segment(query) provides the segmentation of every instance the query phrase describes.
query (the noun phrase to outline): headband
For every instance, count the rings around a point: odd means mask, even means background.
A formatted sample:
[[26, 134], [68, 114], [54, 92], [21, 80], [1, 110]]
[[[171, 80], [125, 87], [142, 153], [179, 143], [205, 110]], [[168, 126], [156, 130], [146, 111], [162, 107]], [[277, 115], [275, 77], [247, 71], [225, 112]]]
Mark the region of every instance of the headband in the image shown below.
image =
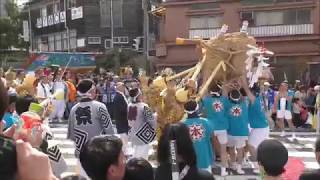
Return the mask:
[[95, 87], [93, 82], [92, 85], [90, 89], [84, 93], [82, 93], [79, 91], [77, 91], [78, 96], [83, 97], [90, 97], [91, 95], [89, 92], [93, 90]]
[[220, 93], [218, 92], [212, 92], [211, 90], [210, 95], [220, 96]]
[[229, 98], [233, 101], [237, 102], [240, 101], [241, 97], [241, 93], [238, 91], [240, 95], [239, 98], [233, 98], [230, 93]]
[[140, 89], [138, 89], [138, 92], [136, 96], [132, 97], [131, 98], [132, 102], [137, 102], [137, 98], [141, 95], [142, 95], [142, 93]]
[[199, 110], [199, 106], [198, 103], [195, 109], [196, 110], [190, 111], [186, 110], [184, 111], [188, 114], [192, 114], [198, 111]]

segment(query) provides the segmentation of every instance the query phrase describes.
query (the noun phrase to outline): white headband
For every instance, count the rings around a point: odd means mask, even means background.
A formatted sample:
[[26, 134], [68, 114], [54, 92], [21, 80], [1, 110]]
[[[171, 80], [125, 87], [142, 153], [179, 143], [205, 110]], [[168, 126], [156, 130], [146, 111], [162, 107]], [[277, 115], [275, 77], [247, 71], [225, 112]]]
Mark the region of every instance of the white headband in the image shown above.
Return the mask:
[[95, 87], [93, 83], [92, 84], [92, 85], [90, 89], [86, 92], [84, 93], [79, 92], [81, 91], [77, 91], [78, 96], [85, 97], [83, 96], [87, 97], [90, 97], [91, 96], [90, 91], [92, 91]]
[[138, 97], [141, 95], [142, 95], [142, 93], [140, 89], [138, 89], [138, 92], [136, 96], [132, 97], [131, 96], [132, 102], [136, 102]]
[[211, 95], [220, 96], [220, 93], [218, 92], [213, 92], [211, 91], [210, 93]]
[[241, 93], [239, 92], [240, 95], [238, 99], [237, 97], [236, 99], [231, 96], [231, 93], [229, 96], [230, 99], [237, 102], [240, 101], [241, 97]]
[[196, 110], [190, 111], [186, 110], [184, 111], [188, 114], [192, 114], [199, 110], [199, 106], [198, 103], [195, 109]]

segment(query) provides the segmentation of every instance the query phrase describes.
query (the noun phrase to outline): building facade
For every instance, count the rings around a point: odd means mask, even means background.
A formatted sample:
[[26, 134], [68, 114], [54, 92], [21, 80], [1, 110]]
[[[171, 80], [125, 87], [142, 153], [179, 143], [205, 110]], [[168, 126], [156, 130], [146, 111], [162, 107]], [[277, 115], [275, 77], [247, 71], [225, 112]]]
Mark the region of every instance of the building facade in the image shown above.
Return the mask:
[[249, 21], [248, 33], [256, 38], [258, 43], [275, 52], [275, 56], [268, 62], [271, 64], [276, 83], [282, 81], [285, 73], [291, 83], [296, 79], [300, 79], [308, 81], [312, 80], [317, 81], [320, 75], [320, 0], [217, 0], [168, 0], [162, 4], [163, 13], [159, 15], [160, 22], [159, 27], [160, 35], [157, 42], [156, 49], [156, 54], [158, 58], [156, 64], [159, 69], [166, 66], [177, 67], [194, 65], [199, 60], [199, 53], [197, 53], [195, 44], [188, 44], [181, 46], [174, 45], [176, 37], [191, 38], [198, 37], [207, 38], [214, 37], [219, 31], [223, 24], [229, 25], [229, 32], [235, 32], [239, 31], [243, 20]]
[[5, 17], [9, 14], [7, 14], [6, 4], [8, 0], [0, 0], [0, 17]]
[[132, 48], [132, 40], [143, 35], [143, 14], [141, 0], [111, 0], [82, 0], [33, 0], [24, 8], [30, 12], [32, 38], [32, 50], [35, 51], [49, 52], [53, 51], [57, 52], [61, 51], [82, 52], [104, 52], [112, 47], [112, 36], [114, 47], [125, 48]]

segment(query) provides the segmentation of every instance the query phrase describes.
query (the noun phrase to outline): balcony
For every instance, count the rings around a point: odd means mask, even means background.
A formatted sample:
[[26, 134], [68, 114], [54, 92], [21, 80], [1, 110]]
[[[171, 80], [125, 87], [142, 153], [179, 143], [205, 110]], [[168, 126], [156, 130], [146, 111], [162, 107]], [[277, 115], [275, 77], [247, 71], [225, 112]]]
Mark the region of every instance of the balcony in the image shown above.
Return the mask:
[[209, 38], [214, 37], [219, 33], [221, 28], [214, 28], [210, 29], [190, 29], [189, 32], [189, 38], [191, 38], [191, 39], [196, 37], [205, 38]]
[[[312, 24], [302, 24], [298, 25], [279, 25], [269, 26], [249, 27], [248, 30], [249, 34], [255, 37], [265, 37], [280, 36], [297, 35], [301, 35], [314, 34], [314, 25]], [[214, 37], [220, 32], [220, 28], [214, 28], [212, 29], [190, 29], [189, 32], [189, 38], [193, 38], [197, 37], [204, 38], [209, 38]]]
[[252, 27], [248, 28], [248, 30], [249, 34], [255, 37], [264, 37], [279, 36], [298, 35], [313, 34], [314, 32], [314, 25], [312, 24], [300, 24], [298, 25], [280, 25], [268, 26]]

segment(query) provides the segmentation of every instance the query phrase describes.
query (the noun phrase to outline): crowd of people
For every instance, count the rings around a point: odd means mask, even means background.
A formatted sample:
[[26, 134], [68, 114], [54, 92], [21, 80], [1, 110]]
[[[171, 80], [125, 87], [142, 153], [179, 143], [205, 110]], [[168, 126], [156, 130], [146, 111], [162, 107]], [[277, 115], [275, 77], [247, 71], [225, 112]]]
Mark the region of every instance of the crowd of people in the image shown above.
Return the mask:
[[[199, 102], [191, 98], [184, 106], [186, 116], [177, 123], [167, 124], [161, 132], [157, 135], [157, 113], [146, 103], [138, 80], [134, 78], [132, 69], [128, 68], [124, 76], [119, 76], [109, 72], [76, 74], [59, 68], [39, 68], [31, 75], [35, 78], [30, 89], [20, 90], [29, 75], [22, 71], [17, 73], [17, 78], [12, 81], [3, 77], [0, 83], [0, 109], [1, 123], [0, 164], [1, 170], [8, 158], [4, 156], [7, 142], [15, 148], [7, 156], [12, 156], [13, 166], [5, 166], [12, 171], [0, 170], [0, 179], [47, 180], [55, 179], [90, 178], [94, 180], [177, 180], [205, 180], [214, 179], [212, 168], [220, 162], [220, 176], [229, 176], [228, 169], [232, 169], [238, 174], [244, 174], [243, 164], [250, 154], [252, 165], [255, 173], [262, 175], [265, 180], [281, 179], [281, 175], [288, 160], [288, 151], [281, 142], [269, 139], [270, 128], [281, 130], [281, 136], [285, 136], [286, 125], [291, 130], [293, 139], [297, 127], [306, 127], [313, 124], [312, 119], [318, 112], [318, 119], [320, 114], [320, 85], [314, 86], [307, 89], [300, 84], [294, 90], [289, 88], [288, 82], [282, 82], [277, 89], [266, 82], [261, 86], [256, 84], [252, 87], [248, 86], [246, 78], [238, 78], [222, 84], [214, 83], [209, 87], [207, 94]], [[78, 160], [79, 171], [75, 176], [60, 177], [67, 167], [57, 145], [51, 146], [49, 142], [53, 137], [48, 124], [68, 121], [68, 138], [74, 141], [75, 147], [75, 155]], [[300, 180], [320, 177], [320, 172], [307, 172], [301, 175]], [[30, 117], [39, 117], [37, 126], [27, 127], [26, 115]], [[315, 143], [316, 157], [320, 163], [320, 139]]]

